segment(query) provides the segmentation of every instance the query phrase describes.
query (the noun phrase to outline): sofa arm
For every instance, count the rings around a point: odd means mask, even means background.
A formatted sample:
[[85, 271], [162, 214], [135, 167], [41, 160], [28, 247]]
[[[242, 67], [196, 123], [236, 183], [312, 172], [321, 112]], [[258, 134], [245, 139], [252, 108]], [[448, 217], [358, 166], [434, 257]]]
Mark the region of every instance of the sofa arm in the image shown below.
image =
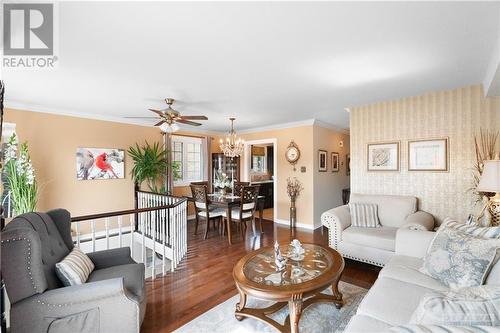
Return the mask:
[[137, 263], [131, 258], [130, 247], [123, 247], [121, 248], [112, 249], [88, 253], [87, 254], [93, 263], [94, 263], [95, 269], [101, 269], [114, 266]]
[[322, 224], [329, 229], [328, 236], [329, 234], [329, 246], [335, 249], [339, 248], [338, 247], [338, 243], [342, 240], [342, 231], [349, 227], [351, 224], [351, 219], [349, 207], [348, 205], [343, 205], [327, 211], [322, 214], [321, 217]]
[[398, 255], [404, 255], [413, 257], [422, 258], [426, 255], [428, 247], [429, 247], [436, 234], [435, 232], [428, 231], [424, 231], [412, 230], [400, 228], [396, 234], [396, 238], [395, 253]]
[[[13, 323], [13, 331], [24, 332], [49, 332], [53, 323], [57, 320], [85, 314], [92, 310], [98, 311], [99, 321], [99, 332], [139, 332], [140, 324], [140, 310], [139, 303], [129, 296], [124, 286], [123, 278], [116, 278], [67, 287], [59, 288], [50, 290], [17, 303], [11, 312], [11, 323]], [[80, 319], [85, 327], [85, 320]], [[27, 315], [31, 320], [26, 320]]]
[[434, 217], [430, 214], [426, 212], [422, 211], [417, 211], [417, 212], [409, 215], [406, 219], [404, 223], [400, 228], [414, 230], [428, 231], [432, 231], [434, 227]]

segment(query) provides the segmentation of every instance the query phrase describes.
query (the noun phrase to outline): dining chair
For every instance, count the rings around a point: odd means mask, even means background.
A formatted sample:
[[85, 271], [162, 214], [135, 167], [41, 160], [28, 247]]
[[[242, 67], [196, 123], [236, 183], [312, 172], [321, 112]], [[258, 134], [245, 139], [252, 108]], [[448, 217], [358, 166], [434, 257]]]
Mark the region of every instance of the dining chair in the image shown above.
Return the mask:
[[191, 182], [190, 185], [203, 185], [207, 186], [208, 193], [211, 193], [210, 186], [209, 187], [209, 182], [207, 181], [197, 181], [195, 182]]
[[210, 226], [210, 221], [213, 221], [213, 225], [215, 230], [215, 222], [218, 221], [218, 228], [222, 221], [224, 211], [223, 209], [215, 208], [209, 206], [207, 186], [205, 185], [195, 185], [191, 184], [190, 186], [194, 202], [195, 210], [196, 223], [195, 228], [195, 236], [197, 233], [200, 218], [206, 219], [206, 227], [205, 232], [204, 239], [207, 239], [208, 233]]
[[236, 196], [241, 196], [241, 191], [244, 186], [249, 186], [250, 184], [250, 182], [234, 182], [234, 191], [233, 195]]
[[[240, 207], [237, 209], [231, 211], [231, 220], [237, 223], [237, 225], [241, 232], [243, 239], [245, 236], [246, 229], [247, 227], [246, 222], [251, 220], [251, 223], [255, 223], [255, 214], [259, 192], [260, 185], [249, 185], [241, 187], [240, 199]], [[227, 214], [225, 210], [223, 213], [223, 217], [227, 219]]]

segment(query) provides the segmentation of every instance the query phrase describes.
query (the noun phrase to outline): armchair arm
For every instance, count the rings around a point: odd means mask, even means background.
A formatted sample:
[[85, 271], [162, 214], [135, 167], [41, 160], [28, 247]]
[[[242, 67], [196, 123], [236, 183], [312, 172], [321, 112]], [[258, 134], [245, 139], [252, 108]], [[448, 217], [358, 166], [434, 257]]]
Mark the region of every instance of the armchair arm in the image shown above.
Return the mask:
[[399, 228], [405, 229], [425, 231], [432, 231], [434, 227], [434, 217], [430, 214], [426, 212], [422, 211], [418, 211], [409, 215], [406, 219], [404, 224]]
[[[123, 278], [116, 278], [67, 287], [59, 288], [50, 290], [17, 303], [11, 314], [11, 322], [15, 324], [14, 330], [21, 332], [50, 332], [52, 322], [66, 317], [84, 315], [91, 310], [98, 311], [99, 321], [99, 332], [139, 332], [140, 322], [140, 310], [138, 302], [129, 296], [124, 286]], [[31, 320], [25, 320], [28, 314]], [[83, 321], [82, 325], [88, 324]]]
[[348, 205], [343, 205], [330, 210], [325, 212], [321, 216], [321, 220], [323, 225], [329, 229], [329, 246], [337, 250], [338, 243], [342, 240], [342, 231], [351, 225], [351, 219], [349, 207]]
[[427, 250], [430, 245], [436, 234], [435, 232], [427, 231], [410, 230], [408, 229], [401, 228], [397, 231], [396, 236], [395, 253], [398, 255], [404, 255], [413, 257], [422, 258], [426, 256]]
[[93, 263], [94, 263], [95, 269], [100, 269], [115, 266], [136, 263], [131, 257], [130, 248], [128, 247], [121, 247], [123, 248], [118, 248], [88, 253], [87, 254]]

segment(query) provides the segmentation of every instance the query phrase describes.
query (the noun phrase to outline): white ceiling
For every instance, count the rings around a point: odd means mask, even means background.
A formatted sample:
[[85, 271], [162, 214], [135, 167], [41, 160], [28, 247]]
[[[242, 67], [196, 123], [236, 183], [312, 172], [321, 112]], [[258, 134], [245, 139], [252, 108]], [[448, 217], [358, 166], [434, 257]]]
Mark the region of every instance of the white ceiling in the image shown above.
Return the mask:
[[228, 130], [230, 116], [236, 116], [235, 126], [238, 130], [314, 118], [342, 128], [349, 128], [349, 115], [344, 108], [436, 90], [447, 89], [483, 82], [490, 59], [498, 39], [500, 2], [410, 2], [406, 3], [270, 2], [169, 3], [165, 2], [67, 2], [59, 4], [59, 59], [57, 69], [42, 71], [3, 71], [7, 89], [6, 105], [39, 111], [45, 111], [124, 121], [123, 116], [149, 116], [148, 107], [164, 107], [163, 98], [172, 96], [180, 101], [174, 107], [184, 114], [205, 114], [210, 119], [200, 128], [215, 131]]

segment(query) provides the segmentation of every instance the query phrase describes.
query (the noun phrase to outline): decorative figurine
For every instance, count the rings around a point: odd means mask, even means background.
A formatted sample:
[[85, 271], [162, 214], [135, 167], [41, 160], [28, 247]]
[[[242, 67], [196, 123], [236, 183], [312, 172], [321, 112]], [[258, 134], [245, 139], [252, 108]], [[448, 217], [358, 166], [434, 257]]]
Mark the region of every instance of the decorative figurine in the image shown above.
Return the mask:
[[282, 256], [278, 241], [275, 241], [274, 248], [275, 259], [276, 271], [280, 271], [284, 269], [286, 265], [286, 258]]

